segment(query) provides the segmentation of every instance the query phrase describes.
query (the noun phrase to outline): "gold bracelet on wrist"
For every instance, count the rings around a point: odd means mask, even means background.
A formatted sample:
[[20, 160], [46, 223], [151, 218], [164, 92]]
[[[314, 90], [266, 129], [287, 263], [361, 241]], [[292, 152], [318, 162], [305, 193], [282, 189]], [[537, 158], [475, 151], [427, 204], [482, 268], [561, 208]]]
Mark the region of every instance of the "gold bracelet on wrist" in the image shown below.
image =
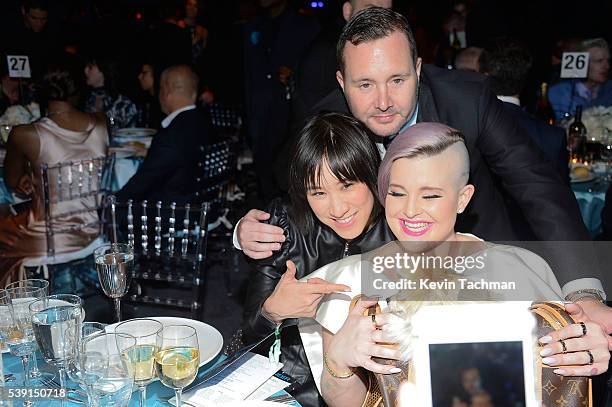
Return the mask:
[[332, 370], [328, 363], [327, 352], [324, 352], [323, 357], [324, 365], [326, 369], [331, 376], [335, 378], [342, 379], [351, 378], [354, 374], [353, 370], [348, 373], [343, 374], [339, 374]]

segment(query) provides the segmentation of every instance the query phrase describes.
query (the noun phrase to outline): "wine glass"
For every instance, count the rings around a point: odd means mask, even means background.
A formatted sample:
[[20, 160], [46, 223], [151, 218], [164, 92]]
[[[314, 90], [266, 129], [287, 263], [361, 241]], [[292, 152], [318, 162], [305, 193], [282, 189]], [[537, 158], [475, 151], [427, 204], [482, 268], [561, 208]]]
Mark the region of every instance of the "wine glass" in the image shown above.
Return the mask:
[[4, 348], [8, 349], [8, 346], [5, 342], [8, 337], [13, 326], [13, 322], [8, 306], [9, 299], [8, 298], [8, 292], [4, 289], [0, 289], [0, 353]]
[[100, 283], [105, 295], [114, 299], [116, 318], [119, 323], [121, 319], [121, 309], [120, 300], [128, 291], [130, 286], [134, 264], [134, 258], [133, 249], [129, 244], [115, 243], [110, 243], [97, 248], [94, 252], [95, 263]]
[[181, 397], [183, 388], [192, 383], [197, 375], [199, 364], [199, 348], [196, 330], [192, 327], [184, 325], [171, 325], [166, 327], [158, 334], [161, 338], [161, 349], [155, 356], [155, 367], [159, 378], [163, 385], [175, 390], [176, 400], [176, 407], [181, 407]]
[[[30, 357], [36, 350], [36, 341], [33, 330], [31, 317], [29, 311], [29, 307], [30, 303], [44, 296], [44, 290], [40, 288], [23, 286], [21, 287], [15, 287], [5, 290], [6, 293], [2, 299], [3, 305], [7, 306], [11, 319], [10, 327], [7, 331], [6, 336], [6, 342], [12, 355], [21, 357], [24, 371], [23, 386], [26, 388], [31, 386], [29, 376], [28, 366]], [[34, 403], [30, 400], [24, 400], [24, 406], [30, 406]]]
[[[83, 322], [81, 325], [81, 334], [79, 339], [77, 348], [79, 353], [81, 353], [83, 341], [88, 338], [105, 333], [106, 326], [107, 324], [96, 322]], [[74, 382], [80, 385], [84, 389], [85, 389], [83, 381], [81, 375], [79, 361], [77, 356], [69, 364], [67, 370], [67, 374], [70, 379]]]
[[59, 294], [41, 298], [29, 304], [29, 308], [32, 319], [32, 325], [39, 348], [46, 362], [53, 365], [59, 370], [60, 388], [66, 390], [66, 370], [71, 361], [76, 357], [78, 350], [78, 343], [81, 332], [81, 326], [84, 316], [81, 298], [75, 295], [65, 294]]
[[154, 355], [159, 351], [161, 343], [161, 338], [158, 334], [162, 331], [163, 325], [158, 321], [151, 319], [144, 318], [142, 319], [134, 319], [123, 322], [116, 326], [114, 332], [130, 334], [136, 338], [137, 342], [136, 346], [127, 353], [129, 360], [135, 373], [134, 381], [138, 386], [140, 393], [140, 407], [146, 406], [146, 387], [155, 377]]
[[88, 406], [94, 407], [103, 406], [112, 406], [123, 407], [128, 405], [131, 396], [134, 379], [134, 371], [127, 355], [136, 344], [136, 338], [128, 334], [116, 333], [104, 333], [87, 337], [83, 341], [79, 357], [79, 363], [82, 382], [85, 386], [88, 398]]
[[[30, 361], [30, 384], [34, 386], [39, 386], [44, 387], [44, 384], [54, 379], [55, 375], [49, 372], [41, 372], [38, 367], [37, 358], [33, 356]], [[49, 295], [49, 281], [42, 279], [28, 279], [24, 280], [21, 280], [11, 283], [6, 286], [7, 289], [21, 287], [40, 288], [43, 292], [43, 296]]]

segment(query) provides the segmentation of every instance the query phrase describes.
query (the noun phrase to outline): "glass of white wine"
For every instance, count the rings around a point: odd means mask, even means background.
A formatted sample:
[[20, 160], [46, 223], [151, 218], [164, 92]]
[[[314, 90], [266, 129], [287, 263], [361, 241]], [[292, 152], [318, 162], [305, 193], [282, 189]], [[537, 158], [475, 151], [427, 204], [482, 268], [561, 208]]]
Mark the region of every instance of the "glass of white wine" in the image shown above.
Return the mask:
[[119, 334], [123, 333], [131, 335], [136, 338], [136, 346], [127, 352], [128, 360], [131, 364], [135, 374], [134, 381], [138, 387], [140, 392], [140, 407], [146, 407], [146, 386], [153, 381], [156, 376], [155, 361], [155, 355], [160, 350], [162, 338], [159, 334], [162, 330], [163, 326], [160, 322], [153, 319], [143, 318], [129, 320], [121, 323], [116, 326], [114, 332]]
[[[43, 372], [39, 369], [37, 359], [35, 356], [30, 359], [29, 385], [34, 386], [44, 387], [47, 382], [54, 379], [55, 375], [47, 371]], [[42, 279], [26, 279], [24, 280], [19, 280], [9, 284], [5, 287], [6, 289], [19, 288], [38, 289], [42, 290], [42, 296], [49, 296], [49, 281]], [[0, 320], [3, 318], [0, 315]]]
[[161, 338], [161, 349], [155, 356], [155, 366], [157, 374], [162, 384], [175, 390], [176, 400], [176, 407], [181, 407], [181, 397], [183, 388], [184, 388], [193, 382], [197, 375], [200, 360], [198, 340], [196, 330], [192, 327], [184, 325], [168, 325], [158, 334]]
[[131, 282], [134, 265], [134, 254], [133, 249], [129, 244], [116, 243], [112, 243], [101, 246], [94, 251], [95, 264], [101, 286], [105, 294], [114, 300], [115, 307], [115, 311], [117, 322], [121, 322], [121, 308], [120, 300], [129, 290]]

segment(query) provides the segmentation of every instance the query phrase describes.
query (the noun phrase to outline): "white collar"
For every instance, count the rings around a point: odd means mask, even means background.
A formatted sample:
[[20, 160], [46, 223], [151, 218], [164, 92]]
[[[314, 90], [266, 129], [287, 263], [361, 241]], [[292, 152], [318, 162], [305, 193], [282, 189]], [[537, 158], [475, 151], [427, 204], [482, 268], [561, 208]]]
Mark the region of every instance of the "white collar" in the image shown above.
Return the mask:
[[174, 111], [168, 115], [162, 120], [161, 125], [164, 129], [165, 128], [169, 127], [173, 120], [181, 113], [185, 111], [192, 110], [196, 108], [195, 104], [191, 104], [178, 109]]
[[520, 107], [520, 100], [518, 97], [514, 96], [509, 96], [497, 95], [497, 98], [503, 102], [505, 102], [516, 105]]

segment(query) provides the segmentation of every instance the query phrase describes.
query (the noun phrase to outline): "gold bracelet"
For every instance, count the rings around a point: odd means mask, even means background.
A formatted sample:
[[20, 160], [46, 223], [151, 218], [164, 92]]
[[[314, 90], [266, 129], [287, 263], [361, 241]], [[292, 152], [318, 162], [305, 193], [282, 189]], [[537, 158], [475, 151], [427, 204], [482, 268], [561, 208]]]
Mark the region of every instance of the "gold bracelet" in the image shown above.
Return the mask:
[[354, 372], [352, 371], [348, 373], [340, 375], [338, 374], [330, 368], [327, 357], [327, 352], [325, 352], [323, 356], [324, 365], [326, 369], [331, 376], [335, 378], [342, 379], [351, 378], [354, 374]]

